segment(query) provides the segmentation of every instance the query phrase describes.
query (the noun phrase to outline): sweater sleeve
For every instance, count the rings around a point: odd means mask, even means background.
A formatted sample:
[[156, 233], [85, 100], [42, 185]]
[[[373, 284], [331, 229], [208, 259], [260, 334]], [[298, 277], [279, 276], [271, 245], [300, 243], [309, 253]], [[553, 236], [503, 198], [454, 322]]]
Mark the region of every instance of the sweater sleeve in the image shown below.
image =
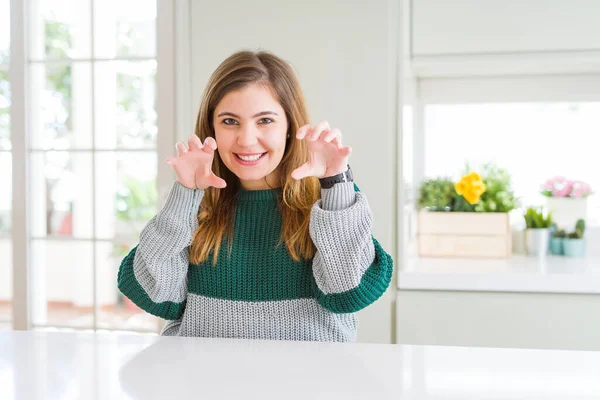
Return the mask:
[[317, 301], [325, 308], [335, 313], [350, 313], [358, 311], [373, 303], [385, 292], [391, 280], [393, 269], [393, 262], [391, 256], [385, 252], [379, 243], [372, 235], [372, 214], [366, 198], [353, 183], [338, 183], [330, 189], [322, 189], [321, 199], [312, 207], [310, 219], [310, 235], [317, 249], [313, 262], [313, 272], [317, 287]]
[[120, 266], [117, 280], [119, 290], [138, 306], [149, 313], [168, 320], [178, 319], [183, 314], [187, 293], [187, 273], [189, 266], [189, 248], [193, 233], [198, 226], [197, 215], [204, 191], [189, 189], [175, 181], [170, 191], [164, 206], [147, 224], [141, 231], [139, 242], [123, 260]]

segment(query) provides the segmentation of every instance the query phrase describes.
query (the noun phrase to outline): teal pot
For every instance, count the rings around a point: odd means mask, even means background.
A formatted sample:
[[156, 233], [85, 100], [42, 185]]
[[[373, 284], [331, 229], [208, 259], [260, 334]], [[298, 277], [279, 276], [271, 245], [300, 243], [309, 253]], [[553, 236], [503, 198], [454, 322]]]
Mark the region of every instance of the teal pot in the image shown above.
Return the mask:
[[550, 250], [552, 254], [557, 255], [563, 255], [564, 253], [564, 247], [563, 242], [564, 244], [564, 239], [562, 238], [551, 238], [550, 241]]
[[566, 238], [563, 243], [564, 249], [564, 254], [569, 257], [583, 257], [585, 254], [585, 239], [572, 239]]

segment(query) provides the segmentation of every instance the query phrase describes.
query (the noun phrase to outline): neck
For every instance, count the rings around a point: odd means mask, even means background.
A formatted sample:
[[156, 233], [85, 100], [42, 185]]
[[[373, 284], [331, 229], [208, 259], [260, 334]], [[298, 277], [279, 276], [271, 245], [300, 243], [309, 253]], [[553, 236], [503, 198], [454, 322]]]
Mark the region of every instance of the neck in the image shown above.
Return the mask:
[[248, 190], [261, 190], [272, 189], [276, 188], [280, 186], [279, 175], [277, 169], [270, 174], [258, 180], [240, 180], [240, 183], [243, 189]]

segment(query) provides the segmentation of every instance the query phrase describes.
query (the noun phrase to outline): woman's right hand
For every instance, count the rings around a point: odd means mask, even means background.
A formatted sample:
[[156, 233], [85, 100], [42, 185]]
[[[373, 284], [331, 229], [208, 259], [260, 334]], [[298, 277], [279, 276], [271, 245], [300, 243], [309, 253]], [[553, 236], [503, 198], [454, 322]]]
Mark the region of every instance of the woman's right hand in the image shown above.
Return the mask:
[[166, 162], [174, 168], [179, 183], [188, 188], [193, 189], [199, 189], [203, 190], [209, 187], [222, 188], [226, 187], [226, 183], [223, 179], [216, 176], [212, 170], [212, 164], [214, 156], [214, 152], [217, 148], [217, 142], [211, 137], [206, 138], [204, 146], [197, 135], [193, 134], [189, 138], [187, 147], [183, 142], [176, 142], [176, 148], [178, 153], [178, 157], [169, 157]]

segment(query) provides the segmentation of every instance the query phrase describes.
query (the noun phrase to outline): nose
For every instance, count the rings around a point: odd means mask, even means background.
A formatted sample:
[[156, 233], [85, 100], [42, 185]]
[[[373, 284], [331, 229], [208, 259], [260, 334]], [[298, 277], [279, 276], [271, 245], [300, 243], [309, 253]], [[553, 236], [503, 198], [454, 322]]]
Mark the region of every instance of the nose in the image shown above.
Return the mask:
[[241, 147], [250, 147], [254, 146], [257, 142], [257, 137], [258, 133], [256, 128], [251, 124], [247, 124], [238, 130], [237, 144]]

